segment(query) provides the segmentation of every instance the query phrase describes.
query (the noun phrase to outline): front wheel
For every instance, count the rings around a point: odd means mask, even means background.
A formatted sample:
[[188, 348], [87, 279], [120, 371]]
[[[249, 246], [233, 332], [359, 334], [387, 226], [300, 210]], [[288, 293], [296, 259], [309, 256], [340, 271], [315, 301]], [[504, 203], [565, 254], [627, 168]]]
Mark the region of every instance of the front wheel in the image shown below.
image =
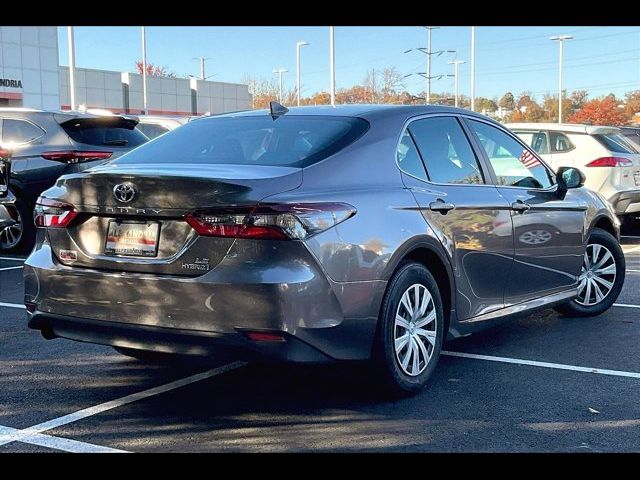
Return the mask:
[[610, 233], [597, 228], [591, 233], [583, 258], [583, 263], [579, 279], [578, 296], [573, 300], [556, 308], [562, 314], [573, 316], [584, 317], [598, 315], [606, 311], [613, 305], [620, 293], [624, 282], [625, 274], [625, 259], [624, 254], [618, 242]]
[[438, 361], [443, 341], [444, 321], [443, 307], [437, 283], [431, 274], [423, 265], [416, 263], [408, 263], [401, 266], [391, 279], [383, 300], [373, 352], [373, 363], [376, 375], [387, 391], [395, 395], [405, 395], [415, 393], [425, 386], [432, 374]]

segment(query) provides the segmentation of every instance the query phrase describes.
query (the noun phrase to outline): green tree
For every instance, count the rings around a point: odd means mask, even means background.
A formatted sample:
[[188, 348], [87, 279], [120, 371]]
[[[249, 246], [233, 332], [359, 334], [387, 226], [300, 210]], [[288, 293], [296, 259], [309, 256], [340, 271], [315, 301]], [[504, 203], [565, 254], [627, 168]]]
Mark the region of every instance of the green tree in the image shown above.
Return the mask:
[[498, 103], [498, 104], [501, 108], [509, 110], [513, 110], [515, 107], [515, 102], [514, 95], [510, 92], [506, 92], [500, 99]]

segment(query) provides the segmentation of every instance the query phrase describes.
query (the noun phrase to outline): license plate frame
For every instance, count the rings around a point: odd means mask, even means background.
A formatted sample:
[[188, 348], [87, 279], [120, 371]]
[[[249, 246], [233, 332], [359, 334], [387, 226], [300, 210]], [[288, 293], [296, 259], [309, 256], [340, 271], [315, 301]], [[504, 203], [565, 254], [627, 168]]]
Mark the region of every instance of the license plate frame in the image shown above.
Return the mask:
[[[125, 220], [121, 219], [111, 219], [108, 223], [103, 252], [106, 256], [131, 258], [157, 258], [161, 223], [157, 221]], [[122, 243], [119, 239], [124, 235], [115, 235], [115, 228], [124, 226], [136, 226], [136, 230], [142, 230], [141, 226], [154, 230], [154, 242], [151, 246], [141, 242], [133, 245], [129, 251], [124, 250], [124, 248], [118, 246]], [[152, 238], [144, 235], [139, 238], [145, 239]], [[115, 241], [109, 240], [116, 237]], [[140, 248], [136, 250], [136, 246]]]

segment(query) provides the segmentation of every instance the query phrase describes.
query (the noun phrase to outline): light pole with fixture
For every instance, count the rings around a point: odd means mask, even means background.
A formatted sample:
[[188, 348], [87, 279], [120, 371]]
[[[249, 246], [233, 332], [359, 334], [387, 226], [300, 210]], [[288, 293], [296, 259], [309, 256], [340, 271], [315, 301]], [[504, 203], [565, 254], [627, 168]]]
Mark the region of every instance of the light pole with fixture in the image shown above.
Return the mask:
[[454, 60], [446, 63], [450, 64], [454, 65], [454, 105], [457, 109], [458, 105], [458, 66], [467, 62], [460, 60]]
[[296, 44], [296, 88], [297, 106], [300, 106], [301, 84], [300, 59], [300, 51], [301, 47], [310, 45], [309, 43], [302, 41], [298, 41]]
[[283, 101], [283, 74], [289, 71], [285, 69], [277, 69], [272, 71], [274, 72], [272, 73], [277, 73], [279, 77], [279, 102], [282, 103]]
[[558, 115], [558, 123], [562, 123], [562, 109], [563, 91], [562, 84], [563, 78], [562, 74], [563, 62], [563, 45], [566, 40], [574, 39], [569, 35], [550, 36], [550, 40], [559, 42], [559, 71], [558, 80], [559, 84], [558, 91], [558, 106], [559, 110]]

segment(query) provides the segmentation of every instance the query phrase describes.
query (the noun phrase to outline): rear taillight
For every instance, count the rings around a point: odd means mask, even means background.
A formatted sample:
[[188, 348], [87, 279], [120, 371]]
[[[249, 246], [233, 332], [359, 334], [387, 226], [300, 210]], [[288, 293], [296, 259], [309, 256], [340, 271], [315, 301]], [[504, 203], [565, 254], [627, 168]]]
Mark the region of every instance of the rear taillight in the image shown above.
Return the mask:
[[113, 152], [97, 151], [77, 151], [51, 151], [42, 153], [41, 156], [48, 160], [70, 163], [77, 163], [95, 160], [106, 159], [110, 158], [112, 156]]
[[78, 214], [73, 205], [67, 203], [40, 197], [37, 201], [34, 211], [34, 222], [37, 227], [58, 228], [66, 228]]
[[357, 211], [351, 205], [340, 203], [311, 203], [299, 204], [274, 204], [248, 208], [215, 209], [195, 212], [187, 216], [186, 220], [196, 231], [199, 235], [206, 236], [281, 240], [296, 239], [303, 239], [332, 227], [354, 215]]
[[587, 164], [586, 163], [586, 167], [617, 167], [632, 166], [633, 164], [632, 160], [626, 158], [618, 157], [601, 157]]

